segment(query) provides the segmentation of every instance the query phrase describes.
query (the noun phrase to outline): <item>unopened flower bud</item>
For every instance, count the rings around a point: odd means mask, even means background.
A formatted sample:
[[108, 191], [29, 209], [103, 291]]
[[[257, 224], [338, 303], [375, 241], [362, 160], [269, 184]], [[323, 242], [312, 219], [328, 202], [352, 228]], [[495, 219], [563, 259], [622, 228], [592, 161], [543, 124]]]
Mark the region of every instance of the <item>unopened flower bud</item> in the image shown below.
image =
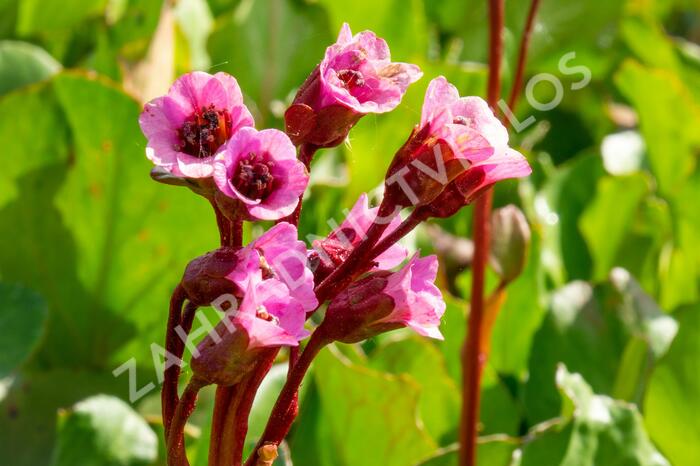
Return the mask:
[[240, 261], [238, 254], [240, 248], [222, 247], [207, 253], [191, 261], [186, 268], [182, 281], [182, 285], [186, 292], [189, 300], [199, 306], [207, 306], [224, 294], [230, 294], [240, 297], [242, 293], [238, 286], [226, 277], [236, 269]]
[[504, 282], [510, 282], [519, 276], [525, 265], [531, 237], [530, 229], [524, 214], [515, 205], [508, 205], [493, 212], [491, 222], [492, 237], [491, 242], [491, 265]]

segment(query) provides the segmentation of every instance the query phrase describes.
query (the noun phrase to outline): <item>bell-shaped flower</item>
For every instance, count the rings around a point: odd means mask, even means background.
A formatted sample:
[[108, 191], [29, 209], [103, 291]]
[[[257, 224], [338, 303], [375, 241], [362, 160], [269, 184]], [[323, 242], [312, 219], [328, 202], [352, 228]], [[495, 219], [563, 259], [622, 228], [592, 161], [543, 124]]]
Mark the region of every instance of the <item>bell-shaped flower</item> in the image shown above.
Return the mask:
[[158, 97], [147, 103], [139, 118], [140, 127], [147, 139], [146, 155], [156, 165], [176, 176], [190, 178], [206, 178], [212, 176], [214, 157], [223, 145], [241, 128], [255, 125], [253, 119], [243, 101], [241, 91], [235, 78], [222, 72], [211, 75], [205, 72], [196, 71], [184, 75], [177, 79], [165, 96]]
[[439, 328], [441, 318], [445, 311], [446, 306], [440, 291], [434, 283], [437, 274], [438, 262], [435, 256], [420, 258], [416, 255], [397, 272], [378, 271], [372, 273], [354, 283], [336, 297], [330, 304], [324, 320], [318, 330], [327, 339], [350, 343], [358, 342], [384, 332], [405, 327], [410, 327], [421, 335], [439, 339], [443, 338]]
[[252, 128], [243, 128], [235, 134], [217, 156], [214, 166], [214, 180], [221, 193], [233, 201], [233, 208], [249, 219], [276, 220], [290, 215], [295, 209], [308, 183], [309, 175], [303, 163], [298, 160], [295, 148], [287, 136], [279, 130], [269, 129], [258, 131]]

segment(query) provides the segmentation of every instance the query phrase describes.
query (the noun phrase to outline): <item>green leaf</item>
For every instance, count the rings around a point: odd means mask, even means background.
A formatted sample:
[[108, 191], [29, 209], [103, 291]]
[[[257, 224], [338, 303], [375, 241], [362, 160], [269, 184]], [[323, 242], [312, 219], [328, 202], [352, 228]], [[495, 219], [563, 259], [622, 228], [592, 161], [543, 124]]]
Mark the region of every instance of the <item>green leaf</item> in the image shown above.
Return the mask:
[[318, 355], [314, 367], [314, 378], [317, 385], [324, 422], [328, 426], [329, 436], [323, 447], [329, 449], [334, 460], [331, 464], [361, 464], [367, 466], [402, 466], [415, 463], [435, 450], [436, 444], [417, 421], [420, 400], [419, 387], [407, 377], [390, 375], [368, 369], [349, 362], [332, 346]]
[[0, 44], [0, 96], [17, 88], [43, 80], [58, 72], [61, 68], [60, 64], [42, 48], [26, 42], [3, 40]]
[[585, 466], [602, 465], [651, 466], [670, 466], [667, 460], [657, 451], [644, 430], [642, 418], [635, 406], [604, 396], [595, 394], [591, 388], [579, 374], [571, 373], [561, 364], [556, 373], [557, 385], [565, 407], [562, 412], [563, 422], [552, 426], [544, 434], [525, 444], [523, 448], [520, 466]]
[[403, 374], [411, 376], [420, 388], [419, 412], [426, 429], [440, 445], [446, 445], [456, 440], [456, 433], [458, 429], [458, 419], [455, 415], [460, 409], [461, 402], [459, 390], [455, 383], [448, 375], [443, 357], [433, 344], [418, 337], [412, 337], [402, 340], [389, 342], [379, 347], [370, 355], [369, 366], [374, 369], [398, 375]]
[[322, 9], [315, 5], [309, 5], [289, 0], [273, 0], [266, 2], [241, 2], [233, 13], [222, 17], [216, 24], [208, 44], [209, 55], [215, 71], [226, 71], [236, 77], [247, 99], [247, 103], [254, 114], [258, 127], [271, 126], [272, 100], [282, 100], [302, 83], [317, 64], [321, 61], [325, 48], [332, 42], [325, 23]]
[[[0, 251], [0, 272], [5, 279], [33, 285], [48, 301], [51, 316], [47, 337], [40, 353], [40, 361], [54, 367], [78, 366], [82, 364], [113, 369], [132, 357], [152, 368], [150, 342], [162, 342], [168, 298], [187, 262], [192, 258], [217, 246], [215, 223], [207, 203], [187, 190], [159, 185], [149, 178], [151, 163], [144, 157], [144, 140], [137, 123], [139, 105], [119, 89], [99, 79], [74, 73], [56, 76], [49, 87], [43, 86], [8, 95], [0, 103], [13, 111], [2, 111], [0, 129], [11, 130], [15, 121], [35, 121], [34, 127], [16, 123], [16, 129], [5, 148], [9, 163], [0, 185], [0, 239], [14, 247]], [[130, 340], [138, 332], [140, 339]]]
[[44, 331], [47, 314], [47, 305], [41, 296], [30, 290], [18, 285], [0, 283], [0, 379], [2, 379], [21, 366], [37, 346]]
[[47, 31], [68, 28], [77, 24], [88, 16], [97, 15], [106, 4], [108, 0], [20, 0], [17, 27], [17, 34], [24, 36]]
[[541, 254], [543, 267], [551, 277], [555, 284], [560, 286], [571, 280], [590, 278], [593, 264], [584, 239], [578, 227], [580, 217], [591, 200], [591, 192], [594, 192], [597, 181], [603, 173], [603, 169], [600, 157], [596, 154], [586, 153], [559, 167], [537, 196], [534, 203], [535, 212], [543, 228]]
[[697, 420], [697, 414], [700, 410], [700, 375], [700, 306], [685, 307], [674, 314], [679, 321], [680, 327], [678, 334], [667, 355], [654, 370], [644, 404], [646, 426], [653, 440], [674, 465], [687, 465], [700, 464], [700, 425]]
[[77, 464], [88, 466], [143, 466], [151, 464], [156, 459], [158, 441], [155, 434], [144, 420], [130, 406], [120, 399], [105, 395], [98, 395], [80, 402], [60, 416], [57, 445], [54, 454], [53, 466], [73, 466]]
[[[512, 466], [511, 460], [514, 452], [517, 447], [517, 443], [508, 439], [502, 439], [496, 436], [490, 437], [482, 437], [478, 439], [477, 450], [477, 463], [489, 466]], [[421, 462], [417, 466], [459, 466], [459, 460], [458, 445], [454, 444], [448, 448], [443, 449], [437, 454]]]
[[[128, 384], [121, 383], [108, 372], [95, 373], [84, 370], [51, 370], [40, 372], [30, 372], [24, 371], [13, 378], [7, 392], [0, 403], [0, 464], [10, 464], [14, 466], [33, 466], [50, 464], [53, 449], [56, 441], [57, 411], [61, 408], [69, 407], [81, 399], [99, 393], [107, 393], [123, 397], [128, 396]], [[139, 373], [138, 379], [143, 379], [143, 374]]]
[[[664, 354], [675, 335], [677, 325], [673, 318], [663, 313], [650, 297], [646, 295], [626, 271], [622, 269], [614, 269], [609, 283], [603, 283], [594, 287], [584, 282], [573, 282], [555, 292], [552, 296], [549, 311], [535, 338], [529, 360], [530, 375], [526, 385], [525, 398], [529, 420], [533, 422], [540, 422], [555, 416], [560, 408], [560, 400], [552, 383], [558, 362], [564, 363], [573, 370], [582, 374], [597, 393], [612, 394], [617, 390], [634, 400], [642, 394], [646, 385], [646, 377], [655, 361]], [[638, 364], [623, 367], [620, 362], [629, 345], [636, 339], [640, 345], [635, 351], [641, 351], [643, 357], [633, 358]], [[634, 381], [632, 386], [621, 385], [621, 381]]]
[[664, 70], [647, 68], [633, 61], [626, 61], [615, 77], [615, 83], [639, 114], [640, 128], [647, 146], [651, 168], [657, 179], [660, 193], [673, 198], [682, 189], [693, 168], [693, 150], [700, 142], [700, 138], [694, 129], [700, 122], [700, 108], [686, 87], [674, 73]]
[[579, 221], [580, 228], [587, 243], [593, 259], [594, 268], [593, 273], [593, 280], [602, 280], [617, 263], [618, 255], [626, 235], [631, 227], [643, 197], [649, 190], [648, 181], [642, 174], [623, 177], [605, 177], [599, 180], [597, 192], [593, 202], [586, 208]]

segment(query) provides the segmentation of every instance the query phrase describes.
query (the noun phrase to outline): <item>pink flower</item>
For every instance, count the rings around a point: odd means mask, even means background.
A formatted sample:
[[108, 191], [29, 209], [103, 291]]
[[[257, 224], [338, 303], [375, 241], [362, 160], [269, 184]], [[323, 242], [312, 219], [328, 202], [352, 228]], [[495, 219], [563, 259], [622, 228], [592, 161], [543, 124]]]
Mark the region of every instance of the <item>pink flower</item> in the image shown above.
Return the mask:
[[358, 342], [384, 332], [405, 327], [410, 327], [421, 335], [439, 339], [443, 338], [438, 328], [446, 307], [440, 291], [434, 284], [438, 266], [437, 258], [433, 255], [422, 259], [415, 255], [402, 269], [395, 273], [384, 271], [374, 272], [354, 283], [335, 298], [330, 304], [323, 322], [319, 330], [325, 338], [348, 343]]
[[[378, 208], [369, 208], [368, 196], [363, 193], [349, 212], [341, 225], [335, 229], [326, 238], [313, 241], [313, 249], [310, 253], [310, 259], [316, 263], [315, 275], [317, 282], [321, 280], [348, 258], [350, 253], [363, 239], [367, 231], [377, 218]], [[375, 258], [376, 268], [386, 270], [396, 267], [407, 257], [408, 251], [399, 244], [394, 244], [382, 254]], [[394, 230], [401, 222], [400, 216], [395, 216], [391, 220], [385, 219], [389, 223], [380, 239], [384, 238]]]
[[258, 131], [252, 128], [242, 128], [230, 140], [217, 156], [214, 166], [214, 180], [220, 191], [243, 207], [251, 219], [276, 220], [287, 216], [294, 211], [307, 185], [309, 177], [304, 164], [298, 160], [295, 148], [289, 139], [283, 132], [273, 129]]
[[198, 70], [184, 75], [177, 79], [165, 96], [159, 97], [147, 103], [139, 118], [140, 127], [147, 139], [146, 155], [156, 165], [162, 167], [174, 175], [192, 178], [203, 178], [212, 176], [214, 156], [233, 134], [243, 127], [254, 125], [253, 118], [244, 104], [241, 92], [237, 82], [232, 76], [222, 72], [212, 75]]
[[454, 180], [430, 203], [421, 207], [423, 214], [427, 217], [447, 218], [452, 216], [464, 206], [472, 202], [488, 188], [497, 182], [502, 180], [529, 176], [532, 170], [526, 159], [518, 151], [508, 148], [499, 156], [493, 156], [472, 166]]
[[483, 99], [474, 96], [460, 97], [456, 88], [443, 77], [439, 76], [431, 81], [427, 89], [422, 110], [420, 126], [425, 127], [429, 124], [431, 135], [437, 138], [446, 140], [458, 157], [465, 159], [472, 163], [482, 161], [489, 157], [502, 155], [508, 147], [508, 132], [501, 122], [497, 119], [488, 105]]
[[304, 329], [306, 314], [300, 303], [292, 298], [286, 285], [277, 279], [249, 280], [240, 307], [229, 308], [220, 322], [198, 345], [191, 364], [193, 372], [199, 377], [206, 381], [224, 386], [230, 386], [239, 382], [254, 368], [266, 349], [282, 346], [297, 346], [299, 341], [310, 334]]
[[390, 111], [398, 106], [408, 86], [422, 76], [420, 69], [415, 65], [391, 61], [389, 49], [385, 41], [369, 30], [353, 36], [348, 25], [343, 24], [336, 43], [328, 47], [321, 63], [309, 76], [300, 88], [292, 104], [285, 113], [286, 130], [295, 145], [308, 144], [318, 147], [335, 147], [345, 139], [351, 129], [363, 115], [370, 113], [382, 113]]
[[417, 253], [401, 270], [389, 276], [387, 284], [383, 292], [392, 298], [394, 302], [394, 308], [391, 314], [378, 321], [377, 323], [398, 323], [407, 325], [421, 335], [439, 339], [444, 339], [439, 329], [440, 320], [445, 311], [446, 307], [440, 291], [434, 283], [437, 275], [438, 263], [436, 256], [432, 255], [424, 258], [419, 258]]
[[308, 336], [309, 332], [304, 329], [306, 314], [301, 304], [290, 295], [286, 284], [276, 279], [267, 279], [257, 283], [250, 281], [246, 292], [239, 309], [234, 315], [233, 320], [242, 327], [248, 338], [248, 349], [276, 346], [297, 346], [299, 341]]
[[[443, 208], [438, 200], [441, 193], [450, 188], [456, 178], [473, 179], [477, 173], [484, 173], [484, 183], [490, 185], [501, 179], [524, 176], [530, 173], [529, 165], [522, 155], [508, 146], [508, 132], [501, 122], [497, 119], [485, 101], [477, 97], [460, 97], [456, 88], [442, 76], [431, 81], [426, 92], [420, 124], [395, 156], [387, 172], [386, 181], [386, 196], [393, 204], [404, 207], [411, 205], [419, 207], [431, 203], [438, 208]], [[470, 175], [466, 173], [480, 165], [480, 169]]]
[[279, 280], [286, 285], [292, 298], [301, 304], [304, 311], [314, 310], [318, 305], [314, 290], [313, 274], [308, 267], [305, 243], [299, 240], [296, 227], [286, 222], [277, 224], [237, 253], [238, 260], [234, 269], [228, 273], [227, 278], [237, 285], [239, 289], [245, 290], [251, 281], [273, 279]]
[[421, 70], [415, 65], [395, 62], [391, 62], [389, 48], [385, 41], [370, 31], [365, 31], [353, 36], [349, 26], [346, 22], [342, 27], [336, 43], [328, 47], [319, 68], [321, 85], [319, 108], [339, 103], [352, 109], [359, 113], [381, 113], [393, 110], [400, 102], [408, 86], [422, 76]]

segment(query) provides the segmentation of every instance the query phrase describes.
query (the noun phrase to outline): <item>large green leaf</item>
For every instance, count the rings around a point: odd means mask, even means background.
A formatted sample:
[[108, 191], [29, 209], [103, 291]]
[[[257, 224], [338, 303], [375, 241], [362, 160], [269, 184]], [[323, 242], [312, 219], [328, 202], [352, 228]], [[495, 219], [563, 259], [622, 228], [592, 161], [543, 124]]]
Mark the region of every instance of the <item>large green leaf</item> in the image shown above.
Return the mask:
[[322, 11], [319, 7], [289, 0], [272, 0], [268, 1], [241, 2], [235, 11], [218, 19], [209, 41], [208, 48], [214, 70], [228, 72], [236, 77], [260, 127], [269, 126], [273, 123], [271, 103], [275, 100], [283, 100], [295, 89], [302, 84], [306, 77], [321, 60], [326, 46], [330, 45], [331, 41]]
[[47, 306], [43, 298], [34, 292], [19, 285], [0, 283], [0, 380], [15, 370], [25, 361], [36, 347], [44, 331], [47, 314]]
[[108, 0], [70, 0], [66, 1], [54, 0], [20, 0], [19, 5], [17, 32], [21, 35], [28, 35], [49, 30], [68, 28], [77, 24], [90, 15], [97, 15], [106, 4]]
[[143, 466], [150, 465], [156, 459], [158, 442], [156, 435], [143, 418], [121, 399], [105, 395], [96, 395], [80, 402], [67, 411], [62, 413], [59, 419], [58, 438], [52, 466], [73, 466], [77, 464], [88, 466]]
[[369, 363], [371, 368], [395, 374], [406, 374], [412, 376], [417, 384], [421, 387], [419, 405], [420, 417], [429, 433], [441, 445], [447, 445], [455, 440], [458, 427], [458, 417], [454, 414], [459, 412], [461, 404], [458, 387], [447, 373], [444, 359], [439, 351], [429, 342], [417, 337], [396, 341], [391, 341], [372, 352]]
[[596, 395], [580, 374], [571, 373], [563, 366], [559, 366], [556, 375], [557, 384], [563, 403], [562, 422], [555, 424], [533, 441], [527, 442], [522, 449], [521, 466], [602, 466], [615, 465], [638, 466], [670, 466], [667, 460], [657, 451], [644, 430], [642, 418], [635, 406], [600, 395]]
[[[612, 394], [618, 390], [634, 401], [643, 392], [646, 380], [644, 376], [651, 369], [650, 364], [664, 354], [675, 335], [677, 325], [673, 318], [662, 313], [650, 297], [646, 295], [625, 270], [616, 268], [612, 273], [610, 281], [594, 287], [584, 282], [573, 282], [554, 293], [547, 316], [537, 334], [530, 355], [529, 366], [530, 374], [526, 385], [525, 398], [529, 421], [539, 422], [555, 416], [559, 410], [560, 400], [553, 383], [557, 364], [562, 362], [575, 371], [581, 373], [597, 393]], [[629, 352], [628, 360], [624, 361], [622, 356]], [[631, 387], [622, 382], [633, 382]]]
[[335, 349], [331, 347], [319, 354], [314, 367], [314, 377], [318, 390], [324, 421], [330, 434], [323, 448], [329, 449], [334, 460], [331, 464], [361, 464], [366, 465], [403, 466], [415, 463], [433, 452], [437, 445], [418, 422], [419, 400], [419, 387], [406, 376], [396, 376], [374, 371], [350, 362]]
[[700, 307], [696, 305], [682, 309], [675, 314], [680, 324], [679, 332], [668, 353], [654, 371], [644, 403], [646, 426], [653, 440], [675, 466], [700, 464], [700, 425], [696, 416], [700, 409], [700, 334]]
[[639, 115], [641, 131], [647, 145], [651, 168], [657, 179], [660, 193], [672, 197], [680, 191], [694, 167], [693, 149], [700, 144], [700, 137], [694, 129], [700, 122], [700, 108], [684, 85], [676, 75], [666, 70], [647, 68], [634, 61], [627, 61], [614, 77], [616, 85], [635, 108]]
[[107, 393], [126, 398], [129, 385], [119, 383], [111, 374], [102, 372], [97, 373], [83, 370], [66, 370], [62, 369], [28, 373], [26, 370], [15, 377], [0, 402], [0, 463], [15, 466], [41, 466], [50, 464], [53, 449], [56, 441], [57, 413], [60, 408], [68, 408], [81, 399], [97, 393]]
[[26, 42], [5, 40], [0, 42], [0, 96], [14, 89], [43, 80], [58, 72], [62, 66], [53, 57], [40, 47]]
[[[185, 190], [172, 189], [155, 183], [148, 176], [150, 164], [143, 155], [144, 142], [137, 125], [139, 105], [117, 88], [99, 79], [78, 74], [56, 76], [50, 88], [45, 86], [7, 95], [0, 103], [14, 112], [2, 111], [0, 128], [10, 131], [17, 120], [30, 118], [37, 123], [32, 127], [18, 125], [5, 150], [10, 162], [0, 189], [0, 239], [14, 247], [0, 251], [0, 269], [5, 279], [31, 284], [47, 299], [52, 317], [41, 355], [43, 363], [63, 367], [84, 364], [112, 369], [131, 357], [150, 365], [150, 343], [162, 340], [168, 297], [188, 259], [216, 246], [216, 230], [206, 203]], [[137, 331], [141, 335], [138, 341], [130, 340]], [[113, 353], [119, 348], [123, 349], [120, 356]]]
[[623, 177], [606, 177], [599, 180], [597, 192], [594, 200], [585, 210], [579, 221], [580, 228], [585, 238], [592, 256], [594, 265], [593, 280], [602, 280], [617, 263], [618, 255], [626, 235], [630, 230], [643, 196], [649, 191], [648, 181], [642, 174]]

